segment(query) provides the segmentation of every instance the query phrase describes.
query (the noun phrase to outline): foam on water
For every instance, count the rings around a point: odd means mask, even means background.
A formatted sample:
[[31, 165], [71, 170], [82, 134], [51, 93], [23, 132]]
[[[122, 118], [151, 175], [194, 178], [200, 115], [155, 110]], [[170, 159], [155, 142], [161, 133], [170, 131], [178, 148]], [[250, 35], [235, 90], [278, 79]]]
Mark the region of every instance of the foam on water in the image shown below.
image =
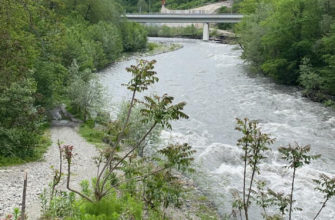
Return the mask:
[[[216, 143], [206, 144], [210, 141], [203, 135], [196, 135], [195, 133], [183, 135], [182, 133], [167, 131], [163, 131], [161, 137], [163, 144], [172, 143], [190, 143], [197, 151], [195, 163], [202, 179], [203, 180], [199, 180], [199, 176], [195, 177], [200, 185], [211, 195], [215, 194], [214, 200], [218, 206], [224, 201], [225, 204], [232, 202], [231, 193], [235, 189], [240, 190], [242, 186], [243, 176], [243, 163], [242, 159], [243, 151], [236, 146], [220, 143]], [[322, 195], [314, 190], [315, 185], [312, 180], [317, 178], [322, 173], [309, 165], [297, 170], [295, 186], [295, 192], [294, 197], [296, 201], [295, 207], [299, 207], [304, 208], [302, 217], [302, 212], [297, 211], [293, 214], [294, 219], [309, 219], [317, 212], [323, 199]], [[286, 194], [290, 193], [291, 180], [292, 176], [292, 170], [285, 167], [285, 162], [281, 160], [278, 151], [274, 150], [266, 156], [269, 158], [259, 166], [262, 174], [258, 179], [266, 182], [268, 187], [277, 192], [282, 192]], [[329, 203], [327, 207], [327, 211], [324, 211], [322, 219], [331, 219], [335, 214], [335, 207], [334, 203]], [[220, 210], [224, 213], [228, 213], [231, 211], [229, 207]], [[255, 220], [261, 216], [255, 214], [251, 214]], [[331, 176], [331, 173], [321, 172]]]
[[[285, 168], [285, 162], [281, 160], [280, 155], [277, 150], [279, 146], [284, 146], [295, 141], [302, 145], [311, 144], [313, 153], [321, 154], [323, 158], [297, 170], [295, 198], [296, 202], [295, 206], [303, 208], [302, 212], [295, 211], [293, 219], [312, 219], [321, 205], [322, 195], [315, 191], [312, 179], [317, 178], [321, 171], [335, 177], [335, 113], [320, 104], [310, 101], [302, 96], [295, 88], [277, 85], [262, 77], [249, 76], [242, 61], [239, 57], [242, 51], [234, 49], [235, 46], [207, 43], [194, 40], [182, 40], [184, 47], [174, 52], [157, 55], [145, 59], [157, 59], [156, 69], [160, 81], [152, 88], [151, 92], [158, 94], [168, 93], [176, 98], [175, 102], [186, 101], [185, 113], [190, 116], [190, 120], [184, 120], [173, 123], [173, 131], [161, 131], [162, 146], [172, 142], [189, 143], [196, 150], [195, 159], [196, 172], [192, 177], [217, 205], [219, 211], [223, 214], [231, 212], [231, 191], [242, 188], [243, 163], [241, 159], [242, 151], [236, 146], [236, 141], [241, 135], [234, 129], [236, 125], [235, 117], [243, 118], [247, 117], [254, 120], [259, 120], [262, 131], [272, 134], [276, 139], [275, 145], [271, 146], [272, 152], [267, 154], [267, 159], [260, 165], [261, 171], [261, 179], [267, 182], [268, 186], [278, 192], [289, 193], [292, 170]], [[113, 97], [114, 104], [131, 95], [119, 85], [128, 81], [130, 77], [124, 68], [135, 63], [134, 59], [119, 63], [101, 72], [101, 80]], [[318, 219], [335, 219], [335, 201], [331, 200]], [[252, 220], [261, 219], [256, 207], [252, 207]], [[171, 41], [180, 42], [179, 38]], [[159, 41], [167, 41], [164, 39], [155, 39]]]

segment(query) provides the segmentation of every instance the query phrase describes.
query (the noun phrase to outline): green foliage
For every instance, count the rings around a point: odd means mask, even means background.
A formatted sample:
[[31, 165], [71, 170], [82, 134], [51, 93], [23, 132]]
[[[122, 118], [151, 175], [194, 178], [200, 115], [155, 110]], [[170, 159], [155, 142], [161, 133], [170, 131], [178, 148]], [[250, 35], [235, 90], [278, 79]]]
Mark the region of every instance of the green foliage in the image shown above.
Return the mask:
[[105, 135], [105, 133], [101, 130], [96, 129], [95, 127], [90, 125], [86, 122], [87, 123], [84, 123], [80, 126], [79, 131], [80, 135], [82, 136], [89, 142], [96, 145], [96, 146], [100, 146], [103, 139]]
[[133, 73], [132, 74], [132, 78], [127, 84], [123, 84], [131, 91], [141, 92], [147, 90], [149, 85], [154, 84], [152, 83], [158, 82], [159, 78], [154, 75], [158, 74], [154, 71], [153, 72], [154, 66], [156, 62], [155, 60], [149, 61], [143, 60], [139, 60], [136, 66], [134, 65], [129, 66], [131, 67], [126, 68], [127, 72]]
[[320, 174], [320, 179], [314, 179], [313, 181], [318, 185], [315, 189], [318, 191], [319, 191], [324, 194], [325, 201], [323, 203], [319, 211], [314, 218], [315, 219], [317, 218], [323, 209], [324, 208], [326, 207], [326, 202], [327, 204], [328, 200], [335, 196], [335, 178], [331, 178], [324, 174]]
[[5, 220], [20, 220], [20, 214], [21, 216], [20, 212], [21, 213], [19, 208], [15, 207], [13, 210], [13, 213], [11, 214], [6, 215], [4, 219]]
[[290, 145], [287, 147], [281, 147], [277, 150], [282, 154], [282, 159], [283, 159], [289, 162], [289, 168], [293, 168], [293, 173], [291, 190], [290, 199], [289, 219], [291, 219], [291, 214], [293, 210], [292, 208], [293, 206], [293, 199], [294, 185], [295, 181], [296, 169], [301, 167], [306, 164], [310, 164], [311, 160], [314, 160], [320, 157], [320, 155], [310, 155], [306, 154], [310, 152], [310, 147], [309, 145], [303, 146], [299, 146], [297, 143], [295, 147], [293, 147]]
[[300, 84], [304, 89], [305, 95], [315, 100], [322, 101], [329, 99], [334, 95], [335, 76], [333, 66], [334, 62], [334, 43], [335, 5], [333, 1], [323, 0], [300, 0], [296, 1], [288, 0], [282, 0], [278, 1], [270, 0], [244, 0], [238, 4], [240, 13], [247, 14], [241, 23], [237, 25], [236, 29], [240, 38], [239, 42], [243, 50], [243, 58], [247, 59], [253, 65], [259, 70], [281, 83], [295, 85]]
[[101, 112], [105, 102], [103, 94], [104, 94], [104, 90], [97, 78], [94, 76], [88, 68], [84, 71], [79, 71], [79, 68], [75, 60], [71, 66], [70, 69], [71, 80], [68, 87], [68, 95], [71, 101], [71, 104], [76, 111], [80, 114], [85, 121], [96, 116], [100, 112]]
[[180, 207], [182, 203], [181, 199], [182, 199], [183, 190], [182, 185], [178, 179], [172, 175], [170, 171], [162, 171], [151, 175], [143, 180], [143, 200], [145, 201], [146, 205], [152, 208], [158, 208], [162, 205], [165, 209], [171, 205], [173, 205], [176, 207]]
[[[93, 76], [95, 71], [101, 69], [118, 58], [122, 52], [139, 50], [146, 47], [146, 31], [141, 25], [122, 21], [121, 14], [122, 10], [117, 2], [106, 0], [85, 0], [81, 1], [73, 0], [49, 0], [45, 1], [39, 0], [5, 0], [0, 2], [0, 50], [2, 55], [0, 59], [0, 146], [0, 158], [16, 158], [20, 159], [35, 158], [35, 149], [41, 136], [41, 123], [47, 111], [45, 109], [51, 108], [62, 100], [71, 100], [73, 109], [85, 119], [95, 117], [102, 106], [101, 87]], [[72, 63], [76, 59], [77, 65], [74, 73]]]
[[92, 37], [92, 39], [98, 42], [102, 45], [103, 51], [108, 61], [114, 61], [119, 57], [123, 50], [121, 35], [120, 31], [115, 25], [100, 21], [98, 24], [93, 25], [89, 27], [89, 33]]
[[79, 208], [80, 212], [78, 216], [71, 218], [66, 219], [81, 219], [79, 220], [85, 219], [89, 220], [94, 219], [98, 220], [99, 219], [113, 220], [124, 219], [142, 219], [143, 206], [142, 202], [128, 194], [125, 194], [119, 198], [115, 192], [111, 192], [109, 196], [97, 202], [93, 203], [86, 201], [82, 201]]
[[165, 25], [161, 26], [151, 25], [145, 26], [145, 27], [148, 33], [148, 36], [155, 37], [185, 37], [198, 39], [202, 38], [202, 31], [200, 28], [196, 28], [194, 25], [190, 25], [185, 27], [170, 27]]
[[120, 24], [122, 39], [122, 40], [124, 51], [130, 51], [128, 52], [134, 51], [145, 48], [146, 47], [147, 39], [147, 33], [146, 31], [140, 24], [132, 22], [124, 22]]
[[[146, 145], [145, 141], [154, 131], [157, 124], [171, 128], [170, 121], [189, 117], [182, 111], [185, 106], [184, 102], [173, 105], [173, 97], [166, 95], [160, 97], [156, 96], [153, 98], [145, 97], [146, 102], [141, 102], [136, 99], [136, 93], [147, 90], [149, 86], [158, 81], [154, 67], [155, 61], [140, 60], [137, 64], [126, 69], [132, 74], [132, 78], [126, 86], [133, 94], [129, 105], [127, 102], [115, 122], [102, 124], [107, 126], [107, 134], [100, 133], [103, 131], [91, 132], [95, 125], [94, 120], [88, 120], [81, 129], [81, 133], [87, 134], [86, 138], [97, 142], [107, 137], [110, 145], [100, 151], [100, 155], [94, 158], [98, 168], [97, 177], [92, 179], [91, 184], [86, 181], [81, 182], [82, 191], [78, 191], [70, 188], [71, 168], [72, 162], [75, 156], [75, 147], [70, 145], [60, 146], [60, 171], [55, 171], [54, 180], [51, 185], [52, 191], [49, 202], [44, 198], [46, 210], [54, 205], [51, 201], [55, 200], [56, 207], [63, 205], [58, 199], [57, 192], [53, 193], [62, 175], [62, 155], [67, 161], [67, 189], [80, 196], [80, 200], [75, 200], [74, 206], [68, 205], [72, 213], [65, 214], [66, 219], [141, 219], [145, 216], [151, 216], [160, 217], [161, 207], [167, 208], [172, 205], [180, 207], [184, 189], [180, 181], [173, 173], [173, 168], [182, 171], [193, 171], [190, 167], [194, 152], [188, 144], [178, 145], [171, 145], [155, 153], [159, 155], [143, 156], [143, 149]], [[89, 80], [91, 75], [79, 71], [78, 67], [72, 66], [71, 70], [78, 74], [84, 79]], [[143, 145], [141, 157], [135, 152]], [[61, 208], [61, 214], [53, 214], [60, 216], [67, 212], [66, 208]], [[118, 153], [121, 144], [123, 152]], [[146, 214], [142, 213], [145, 208]]]
[[195, 152], [196, 151], [191, 149], [193, 148], [186, 143], [185, 144], [179, 145], [170, 145], [158, 151], [160, 154], [164, 155], [167, 159], [167, 163], [164, 164], [165, 168], [176, 168], [177, 170], [185, 172], [186, 171], [191, 171], [193, 170], [189, 168], [194, 159], [193, 157], [192, 157]]
[[310, 64], [310, 60], [308, 58], [304, 58], [302, 61], [302, 63], [300, 66], [300, 73], [299, 80], [300, 84], [304, 87], [305, 90], [304, 91], [305, 95], [309, 96], [309, 95], [314, 93], [315, 91], [319, 91], [323, 85], [324, 84], [323, 79], [319, 74], [315, 72]]
[[274, 206], [278, 207], [278, 208], [280, 212], [282, 217], [289, 211], [288, 208], [288, 207], [290, 203], [290, 196], [283, 193], [279, 193], [272, 191], [274, 190], [268, 189], [268, 195], [272, 197], [272, 201]]
[[[253, 191], [252, 187], [255, 177], [256, 173], [260, 174], [259, 166], [260, 162], [266, 158], [265, 153], [270, 150], [269, 146], [274, 142], [274, 139], [270, 138], [270, 135], [262, 133], [259, 127], [257, 121], [250, 121], [246, 118], [243, 120], [237, 118], [237, 125], [235, 129], [241, 132], [243, 135], [237, 142], [237, 146], [241, 146], [244, 153], [242, 157], [244, 163], [243, 186], [243, 201], [242, 201], [245, 217], [248, 220], [248, 208], [250, 205], [251, 192]], [[247, 168], [247, 163], [251, 169], [251, 176], [249, 186], [250, 187], [246, 188]], [[237, 200], [239, 210], [241, 210], [240, 204], [240, 200]]]
[[163, 128], [165, 127], [170, 129], [172, 128], [170, 122], [170, 121], [175, 120], [184, 119], [188, 119], [188, 117], [185, 113], [181, 112], [186, 104], [185, 102], [181, 102], [175, 105], [172, 105], [172, 101], [174, 100], [174, 97], [166, 95], [165, 93], [162, 97], [156, 96], [156, 95], [151, 98], [152, 97], [144, 96], [145, 102], [142, 102], [145, 108], [141, 109], [141, 113], [145, 116], [144, 122], [146, 122], [150, 120], [154, 121], [156, 124], [160, 124]]
[[[141, 110], [144, 107], [140, 103], [136, 103], [132, 109], [132, 113], [129, 120], [129, 124], [125, 133], [125, 143], [131, 146], [135, 144], [150, 128], [153, 122], [152, 120], [145, 122], [144, 123], [145, 117], [142, 115]], [[117, 121], [112, 122], [107, 128], [112, 129], [108, 131], [109, 134], [113, 134], [115, 140], [118, 129], [114, 129], [120, 122], [124, 122], [126, 119], [129, 107], [129, 103], [123, 102], [120, 107], [120, 110], [117, 116]], [[162, 129], [159, 125], [153, 129], [153, 130], [148, 136], [146, 142], [139, 147], [139, 151], [140, 155], [143, 155], [144, 146], [149, 143], [151, 144], [159, 142], [159, 136]]]
[[4, 157], [17, 157], [22, 158], [34, 156], [35, 146], [40, 142], [42, 131], [42, 117], [43, 109], [35, 107], [33, 95], [36, 90], [36, 84], [33, 79], [29, 79], [18, 82], [12, 83], [9, 88], [3, 89], [0, 94], [0, 155]]
[[76, 215], [77, 209], [75, 202], [75, 194], [71, 192], [69, 193], [62, 191], [56, 191], [54, 197], [50, 198], [48, 190], [44, 189], [43, 193], [40, 195], [42, 212], [42, 219], [52, 219], [59, 218]]
[[289, 168], [293, 168], [294, 169], [299, 168], [306, 164], [310, 164], [311, 161], [316, 159], [320, 157], [322, 155], [309, 155], [306, 153], [310, 152], [310, 145], [303, 146], [299, 146], [297, 143], [295, 147], [294, 147], [290, 145], [287, 147], [281, 147], [277, 150], [282, 154], [282, 159], [283, 159], [289, 162]]

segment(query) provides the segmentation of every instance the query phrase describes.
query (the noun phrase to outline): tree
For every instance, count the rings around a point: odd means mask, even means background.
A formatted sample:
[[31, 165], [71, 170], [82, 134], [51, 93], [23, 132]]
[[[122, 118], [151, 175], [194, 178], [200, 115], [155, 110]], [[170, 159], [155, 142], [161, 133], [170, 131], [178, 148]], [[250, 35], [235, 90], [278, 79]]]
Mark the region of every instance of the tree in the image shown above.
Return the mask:
[[[244, 162], [243, 187], [243, 207], [246, 220], [250, 219], [249, 218], [248, 213], [248, 208], [250, 204], [250, 200], [255, 174], [258, 173], [259, 175], [259, 167], [260, 162], [266, 158], [264, 153], [269, 150], [269, 145], [273, 143], [274, 139], [271, 139], [268, 134], [263, 134], [260, 130], [256, 121], [249, 121], [246, 117], [244, 120], [236, 119], [237, 123], [236, 130], [242, 132], [243, 136], [237, 142], [237, 146], [240, 146], [244, 152], [244, 154], [242, 158]], [[246, 186], [247, 170], [247, 165], [249, 165], [251, 169], [251, 177], [248, 189]]]
[[68, 90], [68, 94], [71, 100], [71, 103], [78, 113], [82, 115], [85, 121], [97, 115], [102, 109], [105, 104], [104, 94], [104, 90], [102, 86], [98, 80], [89, 69], [81, 72], [75, 60], [71, 67], [71, 71], [72, 79], [69, 85]]
[[289, 219], [291, 220], [292, 209], [293, 205], [293, 197], [295, 178], [296, 174], [296, 170], [306, 164], [310, 164], [311, 161], [316, 159], [320, 157], [320, 155], [308, 155], [308, 154], [310, 150], [310, 145], [303, 146], [299, 146], [297, 143], [294, 147], [290, 145], [287, 147], [281, 147], [277, 150], [282, 154], [282, 159], [283, 159], [289, 162], [289, 166], [288, 167], [293, 169], [292, 181], [291, 185], [290, 202], [289, 215]]
[[148, 6], [145, 0], [140, 0], [137, 2], [138, 12], [141, 13], [143, 12], [141, 11], [146, 12], [148, 10]]
[[315, 189], [319, 191], [324, 194], [324, 197], [325, 199], [320, 209], [316, 215], [313, 219], [315, 220], [320, 214], [323, 209], [324, 208], [325, 208], [327, 203], [329, 200], [330, 199], [335, 196], [335, 178], [331, 178], [324, 174], [320, 174], [320, 179], [314, 179], [313, 181], [318, 185]]
[[36, 90], [36, 84], [34, 80], [30, 78], [30, 79], [12, 83], [9, 88], [4, 89], [0, 94], [0, 157], [16, 157], [24, 159], [25, 158], [34, 156], [36, 146], [40, 140], [39, 138], [41, 133], [42, 117], [43, 109], [35, 107], [33, 95]]

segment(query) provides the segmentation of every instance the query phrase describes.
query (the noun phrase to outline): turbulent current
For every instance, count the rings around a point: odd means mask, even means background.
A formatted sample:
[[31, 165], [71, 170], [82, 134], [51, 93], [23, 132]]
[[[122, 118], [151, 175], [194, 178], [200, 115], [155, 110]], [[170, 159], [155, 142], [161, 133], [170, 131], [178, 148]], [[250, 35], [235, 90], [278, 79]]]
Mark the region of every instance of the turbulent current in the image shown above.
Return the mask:
[[[231, 213], [231, 192], [235, 189], [241, 189], [243, 170], [241, 156], [241, 151], [236, 145], [236, 141], [241, 134], [234, 130], [236, 124], [235, 117], [258, 120], [263, 131], [271, 134], [277, 141], [271, 146], [272, 150], [265, 162], [261, 164], [261, 175], [256, 178], [266, 181], [268, 186], [275, 191], [289, 193], [292, 170], [285, 168], [285, 162], [281, 160], [277, 150], [281, 146], [296, 142], [302, 145], [311, 144], [313, 153], [322, 154], [321, 159], [314, 161], [309, 165], [297, 170], [296, 183], [294, 198], [296, 201], [295, 206], [304, 210], [294, 212], [294, 219], [312, 219], [319, 209], [324, 198], [320, 193], [313, 190], [315, 186], [312, 180], [318, 177], [322, 173], [335, 176], [335, 112], [328, 108], [302, 97], [300, 92], [294, 88], [277, 85], [265, 78], [248, 74], [248, 70], [240, 56], [242, 51], [235, 46], [204, 42], [200, 41], [171, 39], [170, 40], [153, 38], [152, 41], [175, 41], [183, 44], [183, 48], [176, 51], [144, 58], [157, 60], [156, 69], [160, 80], [149, 92], [160, 95], [167, 93], [175, 97], [177, 101], [187, 101], [185, 111], [191, 118], [173, 123], [173, 131], [165, 130], [161, 135], [163, 142], [188, 142], [197, 152], [195, 157], [197, 171], [192, 177], [199, 186], [217, 206], [219, 211], [222, 215]], [[130, 78], [130, 74], [125, 71], [126, 67], [136, 62], [136, 58], [120, 62], [101, 72], [100, 76], [104, 85], [112, 96], [112, 103], [116, 103], [131, 96], [121, 84], [127, 82]], [[318, 219], [335, 219], [335, 199], [331, 199]], [[252, 219], [260, 219], [259, 210], [254, 207], [250, 210]]]

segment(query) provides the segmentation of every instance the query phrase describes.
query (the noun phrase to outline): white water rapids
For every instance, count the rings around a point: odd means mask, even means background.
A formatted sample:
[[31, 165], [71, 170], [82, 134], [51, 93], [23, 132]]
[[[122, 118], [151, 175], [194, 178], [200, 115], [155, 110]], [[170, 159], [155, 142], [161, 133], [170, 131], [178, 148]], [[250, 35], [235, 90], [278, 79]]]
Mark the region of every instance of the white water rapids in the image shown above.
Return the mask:
[[[263, 131], [270, 134], [276, 138], [276, 142], [271, 146], [272, 150], [267, 160], [261, 164], [261, 176], [256, 177], [266, 181], [269, 187], [275, 191], [289, 193], [292, 170], [284, 168], [285, 163], [281, 159], [277, 151], [278, 147], [296, 142], [302, 145], [311, 144], [313, 154], [322, 154], [322, 158], [309, 165], [297, 170], [296, 183], [294, 198], [296, 201], [295, 206], [304, 210], [294, 212], [294, 219], [312, 219], [321, 206], [322, 195], [314, 190], [313, 180], [322, 172], [335, 177], [335, 113], [330, 109], [302, 97], [300, 92], [293, 88], [284, 86], [280, 86], [263, 77], [249, 75], [246, 66], [240, 58], [241, 52], [236, 46], [219, 44], [190, 40], [182, 40], [183, 48], [176, 51], [144, 58], [157, 60], [156, 69], [160, 81], [149, 91], [160, 95], [167, 93], [175, 97], [176, 101], [187, 101], [185, 112], [190, 116], [190, 120], [184, 120], [173, 123], [173, 131], [163, 131], [161, 136], [164, 143], [171, 142], [187, 142], [192, 145], [197, 152], [195, 156], [197, 171], [193, 176], [199, 187], [203, 189], [216, 204], [221, 214], [229, 214], [231, 210], [231, 190], [235, 188], [241, 189], [243, 169], [240, 150], [236, 146], [236, 141], [241, 134], [234, 130], [236, 124], [235, 117], [259, 120]], [[101, 72], [101, 80], [112, 96], [112, 103], [117, 103], [126, 98], [130, 98], [130, 94], [121, 84], [130, 80], [130, 74], [125, 71], [126, 67], [136, 62], [136, 58], [120, 62]], [[335, 199], [331, 199], [318, 219], [335, 219]], [[260, 219], [259, 210], [255, 208], [251, 208], [252, 219]], [[151, 39], [167, 41], [182, 41], [177, 39]]]

